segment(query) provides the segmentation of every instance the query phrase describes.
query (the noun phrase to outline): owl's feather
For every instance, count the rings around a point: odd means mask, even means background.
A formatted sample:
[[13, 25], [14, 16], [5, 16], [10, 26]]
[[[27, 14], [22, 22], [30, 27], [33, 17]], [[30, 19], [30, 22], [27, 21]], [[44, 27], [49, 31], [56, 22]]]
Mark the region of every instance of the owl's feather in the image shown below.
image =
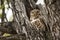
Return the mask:
[[44, 26], [43, 20], [40, 18], [40, 10], [36, 9], [35, 9], [31, 11], [30, 16], [30, 20], [32, 25], [36, 28], [42, 30], [44, 30], [45, 27]]

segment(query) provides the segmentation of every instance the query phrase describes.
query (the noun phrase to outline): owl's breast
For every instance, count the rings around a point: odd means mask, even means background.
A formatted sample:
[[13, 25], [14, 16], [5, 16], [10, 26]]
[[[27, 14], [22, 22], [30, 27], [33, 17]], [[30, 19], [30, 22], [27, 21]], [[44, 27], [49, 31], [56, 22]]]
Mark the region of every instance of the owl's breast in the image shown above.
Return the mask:
[[31, 23], [33, 26], [39, 29], [43, 29], [44, 27], [44, 25], [40, 19], [34, 19], [36, 20], [32, 20]]

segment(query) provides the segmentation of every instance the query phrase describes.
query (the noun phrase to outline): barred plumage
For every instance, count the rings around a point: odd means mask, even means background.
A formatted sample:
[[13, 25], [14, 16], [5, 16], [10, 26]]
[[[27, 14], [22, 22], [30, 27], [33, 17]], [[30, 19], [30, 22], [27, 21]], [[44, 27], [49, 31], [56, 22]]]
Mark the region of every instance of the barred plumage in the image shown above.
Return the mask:
[[44, 27], [45, 29], [43, 21], [40, 17], [40, 10], [36, 9], [35, 9], [31, 11], [30, 14], [30, 20], [32, 25], [36, 28], [41, 30], [45, 30]]

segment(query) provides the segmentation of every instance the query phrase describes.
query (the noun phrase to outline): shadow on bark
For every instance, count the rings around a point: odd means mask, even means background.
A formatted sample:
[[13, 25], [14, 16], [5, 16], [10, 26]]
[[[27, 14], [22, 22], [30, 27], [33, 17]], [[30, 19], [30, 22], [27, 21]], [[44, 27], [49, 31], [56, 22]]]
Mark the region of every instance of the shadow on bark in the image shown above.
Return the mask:
[[[9, 37], [6, 37], [0, 36], [0, 39], [3, 40], [59, 40], [60, 39], [60, 35], [59, 37], [60, 34], [60, 30], [59, 32], [60, 28], [60, 13], [59, 15], [60, 11], [59, 13], [60, 7], [59, 9], [60, 5], [60, 1], [58, 0], [44, 0], [45, 2], [45, 7], [44, 7], [41, 5], [36, 6], [34, 1], [28, 0], [11, 0], [12, 7], [13, 15], [14, 18], [12, 22], [5, 23], [5, 26], [0, 28], [0, 31], [4, 33], [8, 33], [13, 34]], [[30, 11], [34, 9], [38, 9], [41, 11], [41, 18], [43, 19], [44, 23], [45, 30], [43, 31], [39, 30], [35, 30], [37, 29], [33, 27], [35, 26], [31, 25], [30, 18]], [[32, 5], [34, 6], [31, 6]], [[37, 7], [38, 8], [36, 8], [36, 7]], [[10, 24], [11, 24], [11, 25], [10, 26]]]

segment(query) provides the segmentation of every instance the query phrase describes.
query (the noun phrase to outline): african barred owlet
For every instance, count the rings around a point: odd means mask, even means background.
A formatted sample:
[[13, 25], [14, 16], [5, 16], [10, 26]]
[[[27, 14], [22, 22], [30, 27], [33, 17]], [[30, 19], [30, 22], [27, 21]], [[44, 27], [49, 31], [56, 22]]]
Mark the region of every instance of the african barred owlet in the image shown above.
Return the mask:
[[44, 25], [43, 21], [40, 17], [40, 10], [36, 9], [35, 9], [31, 11], [30, 14], [30, 20], [32, 25], [38, 30], [38, 29], [43, 30], [44, 30]]

